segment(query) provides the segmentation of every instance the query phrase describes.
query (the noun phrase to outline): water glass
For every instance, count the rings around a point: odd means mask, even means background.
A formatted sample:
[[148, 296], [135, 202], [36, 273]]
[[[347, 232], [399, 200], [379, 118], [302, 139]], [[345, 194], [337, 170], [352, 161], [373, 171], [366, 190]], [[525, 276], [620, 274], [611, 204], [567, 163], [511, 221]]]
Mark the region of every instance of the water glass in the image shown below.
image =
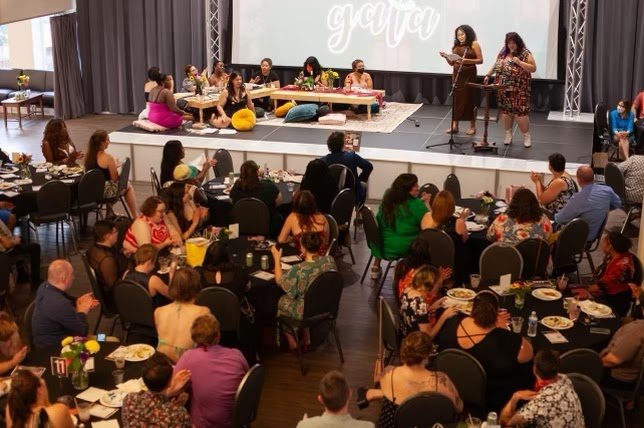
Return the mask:
[[292, 193], [294, 191], [295, 187], [295, 183], [291, 182], [287, 182], [287, 189], [289, 193]]
[[116, 369], [118, 370], [114, 370], [112, 373], [114, 380], [114, 384], [117, 385], [123, 383], [124, 379], [124, 375], [125, 371], [121, 369]]
[[570, 320], [575, 321], [576, 321], [579, 315], [580, 311], [578, 304], [579, 303], [577, 299], [573, 297], [573, 299], [569, 301], [568, 310], [568, 316]]
[[115, 365], [117, 369], [123, 369], [125, 365], [125, 359], [123, 355], [119, 355], [115, 357], [114, 362], [115, 360]]
[[569, 280], [569, 279], [567, 276], [563, 275], [562, 276], [557, 278], [557, 284], [558, 288], [560, 291], [564, 291], [567, 287]]
[[465, 420], [467, 428], [480, 428], [482, 424], [482, 421], [478, 418], [473, 417], [469, 417]]
[[512, 329], [514, 333], [520, 334], [522, 330], [522, 328], [524, 321], [523, 317], [512, 317], [511, 320]]
[[480, 274], [471, 274], [470, 277], [470, 284], [472, 289], [478, 289], [478, 288], [480, 284], [481, 277]]
[[76, 403], [76, 407], [78, 411], [78, 416], [81, 422], [88, 422], [90, 419], [90, 410], [92, 405], [93, 404], [85, 401], [78, 401], [77, 399]]

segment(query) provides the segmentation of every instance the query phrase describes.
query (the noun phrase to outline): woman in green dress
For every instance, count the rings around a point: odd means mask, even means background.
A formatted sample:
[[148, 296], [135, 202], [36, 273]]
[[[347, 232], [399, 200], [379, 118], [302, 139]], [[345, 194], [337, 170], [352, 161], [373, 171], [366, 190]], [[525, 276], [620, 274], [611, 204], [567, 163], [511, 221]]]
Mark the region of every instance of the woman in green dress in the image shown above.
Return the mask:
[[398, 176], [392, 184], [391, 188], [386, 191], [376, 216], [380, 231], [382, 248], [370, 247], [374, 259], [374, 263], [371, 269], [371, 277], [375, 280], [379, 278], [382, 272], [380, 264], [382, 258], [389, 259], [402, 257], [406, 255], [410, 245], [418, 235], [421, 229], [429, 227], [431, 216], [423, 200], [418, 198], [419, 194], [418, 177], [414, 174], [405, 173]]

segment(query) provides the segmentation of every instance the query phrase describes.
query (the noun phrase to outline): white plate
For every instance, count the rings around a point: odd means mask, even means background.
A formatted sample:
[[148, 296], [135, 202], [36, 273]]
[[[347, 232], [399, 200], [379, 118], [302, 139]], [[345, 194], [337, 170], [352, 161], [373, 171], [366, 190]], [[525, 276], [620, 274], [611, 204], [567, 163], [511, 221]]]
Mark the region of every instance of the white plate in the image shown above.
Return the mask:
[[0, 184], [0, 190], [7, 190], [12, 188], [16, 186], [13, 182], [3, 182], [1, 183]]
[[585, 301], [580, 303], [580, 309], [585, 313], [592, 316], [599, 317], [606, 317], [612, 315], [612, 309], [608, 306], [600, 303], [589, 301]]
[[538, 299], [546, 301], [554, 301], [560, 299], [563, 295], [557, 290], [552, 289], [548, 288], [539, 288], [532, 291], [532, 296]]
[[453, 299], [461, 301], [466, 301], [473, 300], [476, 295], [476, 293], [472, 290], [464, 288], [454, 288], [447, 291], [447, 296]]
[[18, 185], [22, 185], [31, 184], [32, 182], [32, 180], [30, 179], [17, 179], [19, 180], [14, 180], [14, 184]]
[[127, 347], [125, 354], [125, 360], [129, 362], [139, 362], [144, 361], [150, 358], [155, 353], [155, 349], [151, 346], [147, 344], [135, 344]]
[[542, 325], [550, 329], [555, 330], [564, 330], [572, 328], [574, 326], [574, 322], [568, 318], [560, 316], [547, 316], [540, 321]]
[[476, 232], [484, 230], [486, 227], [485, 225], [470, 221], [466, 221], [466, 227], [469, 232]]
[[442, 306], [446, 308], [452, 306], [456, 307], [458, 311], [467, 315], [471, 315], [471, 311], [473, 306], [473, 301], [469, 301], [455, 300], [450, 298], [446, 298], [443, 302]]
[[118, 389], [113, 390], [108, 392], [99, 399], [99, 403], [104, 406], [114, 408], [120, 408], [123, 404], [123, 400], [127, 393]]
[[0, 174], [9, 174], [14, 173], [19, 171], [19, 168], [15, 167], [0, 167]]

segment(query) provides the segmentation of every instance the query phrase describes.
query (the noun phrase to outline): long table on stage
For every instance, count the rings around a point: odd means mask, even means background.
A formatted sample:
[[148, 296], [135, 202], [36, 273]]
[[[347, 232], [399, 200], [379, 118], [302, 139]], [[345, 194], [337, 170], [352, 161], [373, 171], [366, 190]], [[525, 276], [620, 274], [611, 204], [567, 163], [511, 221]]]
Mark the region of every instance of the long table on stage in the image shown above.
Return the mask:
[[[369, 106], [377, 101], [376, 95], [349, 95], [339, 92], [312, 91], [292, 90], [286, 90], [282, 89], [270, 92], [270, 99], [276, 101], [281, 100], [288, 101], [292, 100], [296, 101], [318, 103], [327, 103], [331, 106], [335, 104], [364, 105]], [[367, 118], [371, 121], [371, 109], [367, 107]], [[384, 95], [384, 91], [373, 90], [379, 92]]]

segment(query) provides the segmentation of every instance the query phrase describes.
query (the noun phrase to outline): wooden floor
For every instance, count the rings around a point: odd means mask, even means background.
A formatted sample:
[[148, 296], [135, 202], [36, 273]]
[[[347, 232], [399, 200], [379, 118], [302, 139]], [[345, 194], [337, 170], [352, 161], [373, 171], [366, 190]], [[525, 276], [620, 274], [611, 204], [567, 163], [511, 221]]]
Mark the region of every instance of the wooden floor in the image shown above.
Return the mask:
[[[336, 369], [344, 372], [353, 388], [370, 385], [377, 346], [377, 323], [372, 284], [368, 278], [363, 286], [358, 282], [369, 256], [361, 229], [358, 234], [358, 241], [352, 246], [357, 263], [353, 267], [347, 254], [339, 265], [345, 284], [338, 323], [346, 364], [341, 365], [332, 339], [305, 357], [309, 370], [306, 376], [302, 376], [295, 355], [269, 351], [263, 361], [267, 368], [267, 377], [260, 405], [259, 414], [254, 427], [293, 427], [304, 414], [319, 415], [323, 410], [316, 400], [316, 393], [319, 381], [327, 370]], [[45, 121], [37, 120], [26, 123], [21, 131], [15, 123], [10, 123], [8, 128], [0, 131], [0, 148], [6, 152], [25, 151], [33, 154], [35, 162], [42, 159], [40, 147]], [[133, 116], [99, 115], [67, 121], [69, 133], [79, 149], [84, 150], [90, 135], [97, 129], [104, 129], [109, 132], [123, 127], [133, 120]], [[71, 291], [74, 296], [89, 291], [90, 287], [79, 256], [69, 257], [76, 271], [76, 281]], [[43, 261], [43, 271], [49, 261], [56, 257], [56, 250], [53, 238], [54, 228], [47, 232], [43, 229], [40, 235], [44, 254]], [[376, 403], [362, 412], [357, 409], [354, 396], [350, 409], [355, 418], [376, 421], [379, 407]], [[12, 304], [18, 313], [24, 310], [30, 297], [24, 287], [18, 290], [12, 300]], [[139, 203], [152, 192], [148, 183], [134, 183]], [[618, 427], [617, 413], [608, 406], [604, 427]], [[623, 212], [612, 212], [609, 221], [609, 228], [617, 226], [624, 217]], [[631, 427], [644, 426], [644, 419], [641, 415], [631, 415]], [[87, 248], [91, 243], [91, 235], [84, 235], [81, 241], [81, 248]], [[384, 288], [384, 295], [392, 301], [390, 277]], [[584, 260], [581, 274], [589, 273], [589, 265]], [[92, 327], [96, 319], [95, 311], [89, 316]], [[100, 330], [109, 331], [108, 323], [103, 323]], [[599, 253], [594, 258], [598, 261]]]

